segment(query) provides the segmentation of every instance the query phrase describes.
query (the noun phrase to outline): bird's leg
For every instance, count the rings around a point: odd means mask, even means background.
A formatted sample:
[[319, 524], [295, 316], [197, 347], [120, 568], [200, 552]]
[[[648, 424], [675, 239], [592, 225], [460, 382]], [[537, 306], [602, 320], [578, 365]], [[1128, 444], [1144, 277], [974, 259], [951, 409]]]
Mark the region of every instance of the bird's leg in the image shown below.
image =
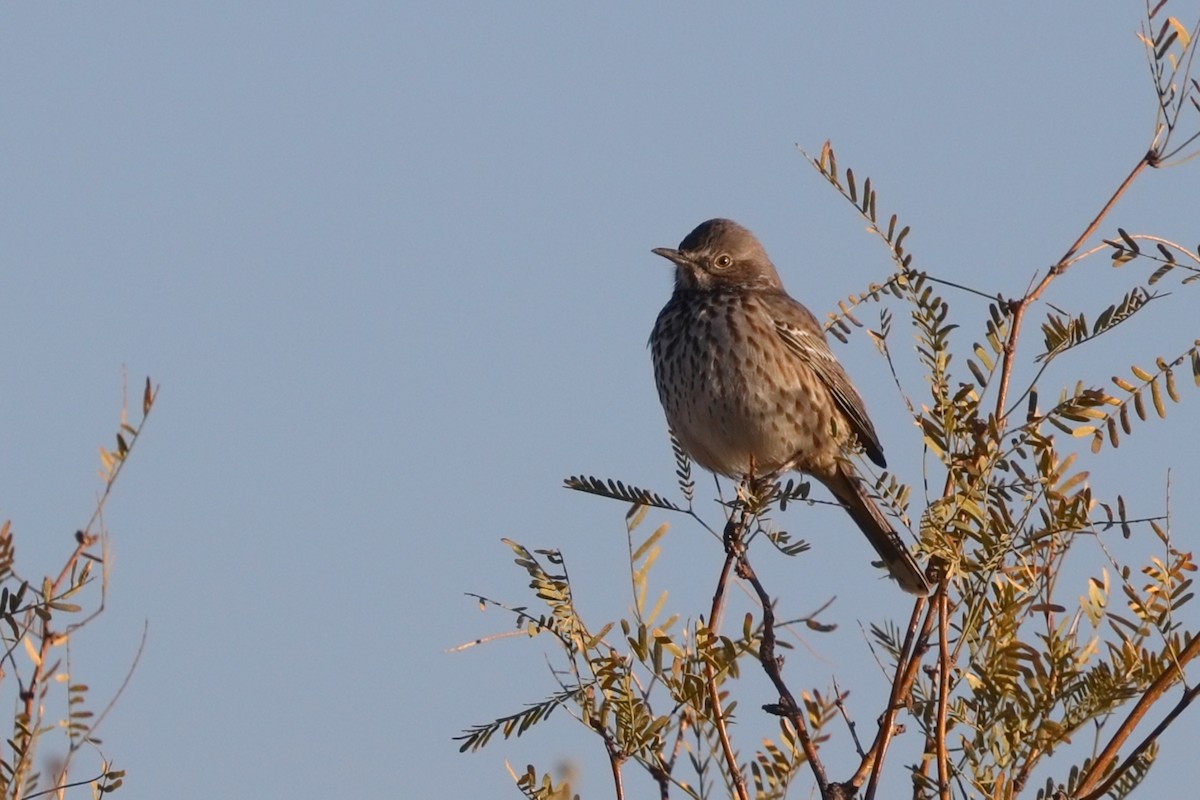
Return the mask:
[[744, 479], [744, 484], [746, 490], [744, 500], [748, 503], [753, 503], [757, 496], [757, 483], [754, 457], [751, 453], [749, 460], [748, 471]]
[[764, 477], [757, 475], [754, 456], [751, 454], [749, 462], [749, 469], [744, 479], [745, 492], [744, 501], [756, 514], [759, 508], [762, 504], [761, 492], [767, 483]]
[[769, 505], [776, 495], [778, 486], [777, 481], [778, 472], [771, 472], [760, 475], [756, 473], [753, 456], [750, 458], [750, 469], [744, 478], [741, 499], [752, 515], [757, 516]]

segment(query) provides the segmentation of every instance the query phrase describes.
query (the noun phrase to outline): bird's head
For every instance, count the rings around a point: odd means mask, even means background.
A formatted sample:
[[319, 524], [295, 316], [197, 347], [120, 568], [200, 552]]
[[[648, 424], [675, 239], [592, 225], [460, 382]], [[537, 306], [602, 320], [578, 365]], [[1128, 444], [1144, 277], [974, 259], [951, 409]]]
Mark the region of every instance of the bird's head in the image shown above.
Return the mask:
[[761, 290], [782, 289], [782, 285], [775, 268], [757, 239], [751, 232], [734, 221], [726, 219], [712, 219], [702, 223], [684, 238], [677, 249], [657, 248], [651, 251], [676, 264], [676, 290], [708, 291], [732, 288]]

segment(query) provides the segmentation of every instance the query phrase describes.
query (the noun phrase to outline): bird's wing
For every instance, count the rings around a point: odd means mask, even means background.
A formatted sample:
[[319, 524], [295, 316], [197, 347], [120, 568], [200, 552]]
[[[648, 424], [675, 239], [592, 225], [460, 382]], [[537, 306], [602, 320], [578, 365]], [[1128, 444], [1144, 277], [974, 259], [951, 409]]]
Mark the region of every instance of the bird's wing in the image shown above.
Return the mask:
[[864, 402], [851, 383], [849, 377], [832, 352], [816, 319], [808, 309], [783, 294], [780, 299], [787, 301], [787, 308], [778, 310], [786, 313], [773, 314], [775, 329], [790, 351], [815, 373], [830, 391], [836, 405], [849, 422], [852, 431], [870, 459], [879, 466], [886, 466], [881, 444], [866, 411]]

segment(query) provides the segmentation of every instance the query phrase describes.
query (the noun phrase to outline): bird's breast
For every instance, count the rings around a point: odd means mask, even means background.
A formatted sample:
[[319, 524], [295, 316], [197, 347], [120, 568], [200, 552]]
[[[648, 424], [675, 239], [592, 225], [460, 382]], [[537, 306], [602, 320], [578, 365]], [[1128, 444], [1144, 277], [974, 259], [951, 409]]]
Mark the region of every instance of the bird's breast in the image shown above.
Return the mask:
[[650, 340], [659, 395], [669, 424], [682, 446], [696, 462], [716, 473], [739, 477], [752, 471], [758, 475], [793, 468], [820, 471], [822, 464], [832, 464], [839, 453], [838, 443], [829, 441], [832, 422], [830, 395], [817, 376], [790, 351], [776, 332], [773, 318], [752, 293], [677, 293], [660, 314]]

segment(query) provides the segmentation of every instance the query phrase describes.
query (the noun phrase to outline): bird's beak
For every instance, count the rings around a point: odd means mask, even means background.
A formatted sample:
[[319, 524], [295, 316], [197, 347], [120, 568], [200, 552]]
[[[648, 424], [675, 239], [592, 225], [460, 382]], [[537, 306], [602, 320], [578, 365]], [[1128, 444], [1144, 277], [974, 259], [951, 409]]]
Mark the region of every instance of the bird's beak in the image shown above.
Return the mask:
[[670, 248], [654, 248], [651, 252], [668, 260], [680, 267], [690, 267], [693, 263], [691, 259], [678, 250]]

